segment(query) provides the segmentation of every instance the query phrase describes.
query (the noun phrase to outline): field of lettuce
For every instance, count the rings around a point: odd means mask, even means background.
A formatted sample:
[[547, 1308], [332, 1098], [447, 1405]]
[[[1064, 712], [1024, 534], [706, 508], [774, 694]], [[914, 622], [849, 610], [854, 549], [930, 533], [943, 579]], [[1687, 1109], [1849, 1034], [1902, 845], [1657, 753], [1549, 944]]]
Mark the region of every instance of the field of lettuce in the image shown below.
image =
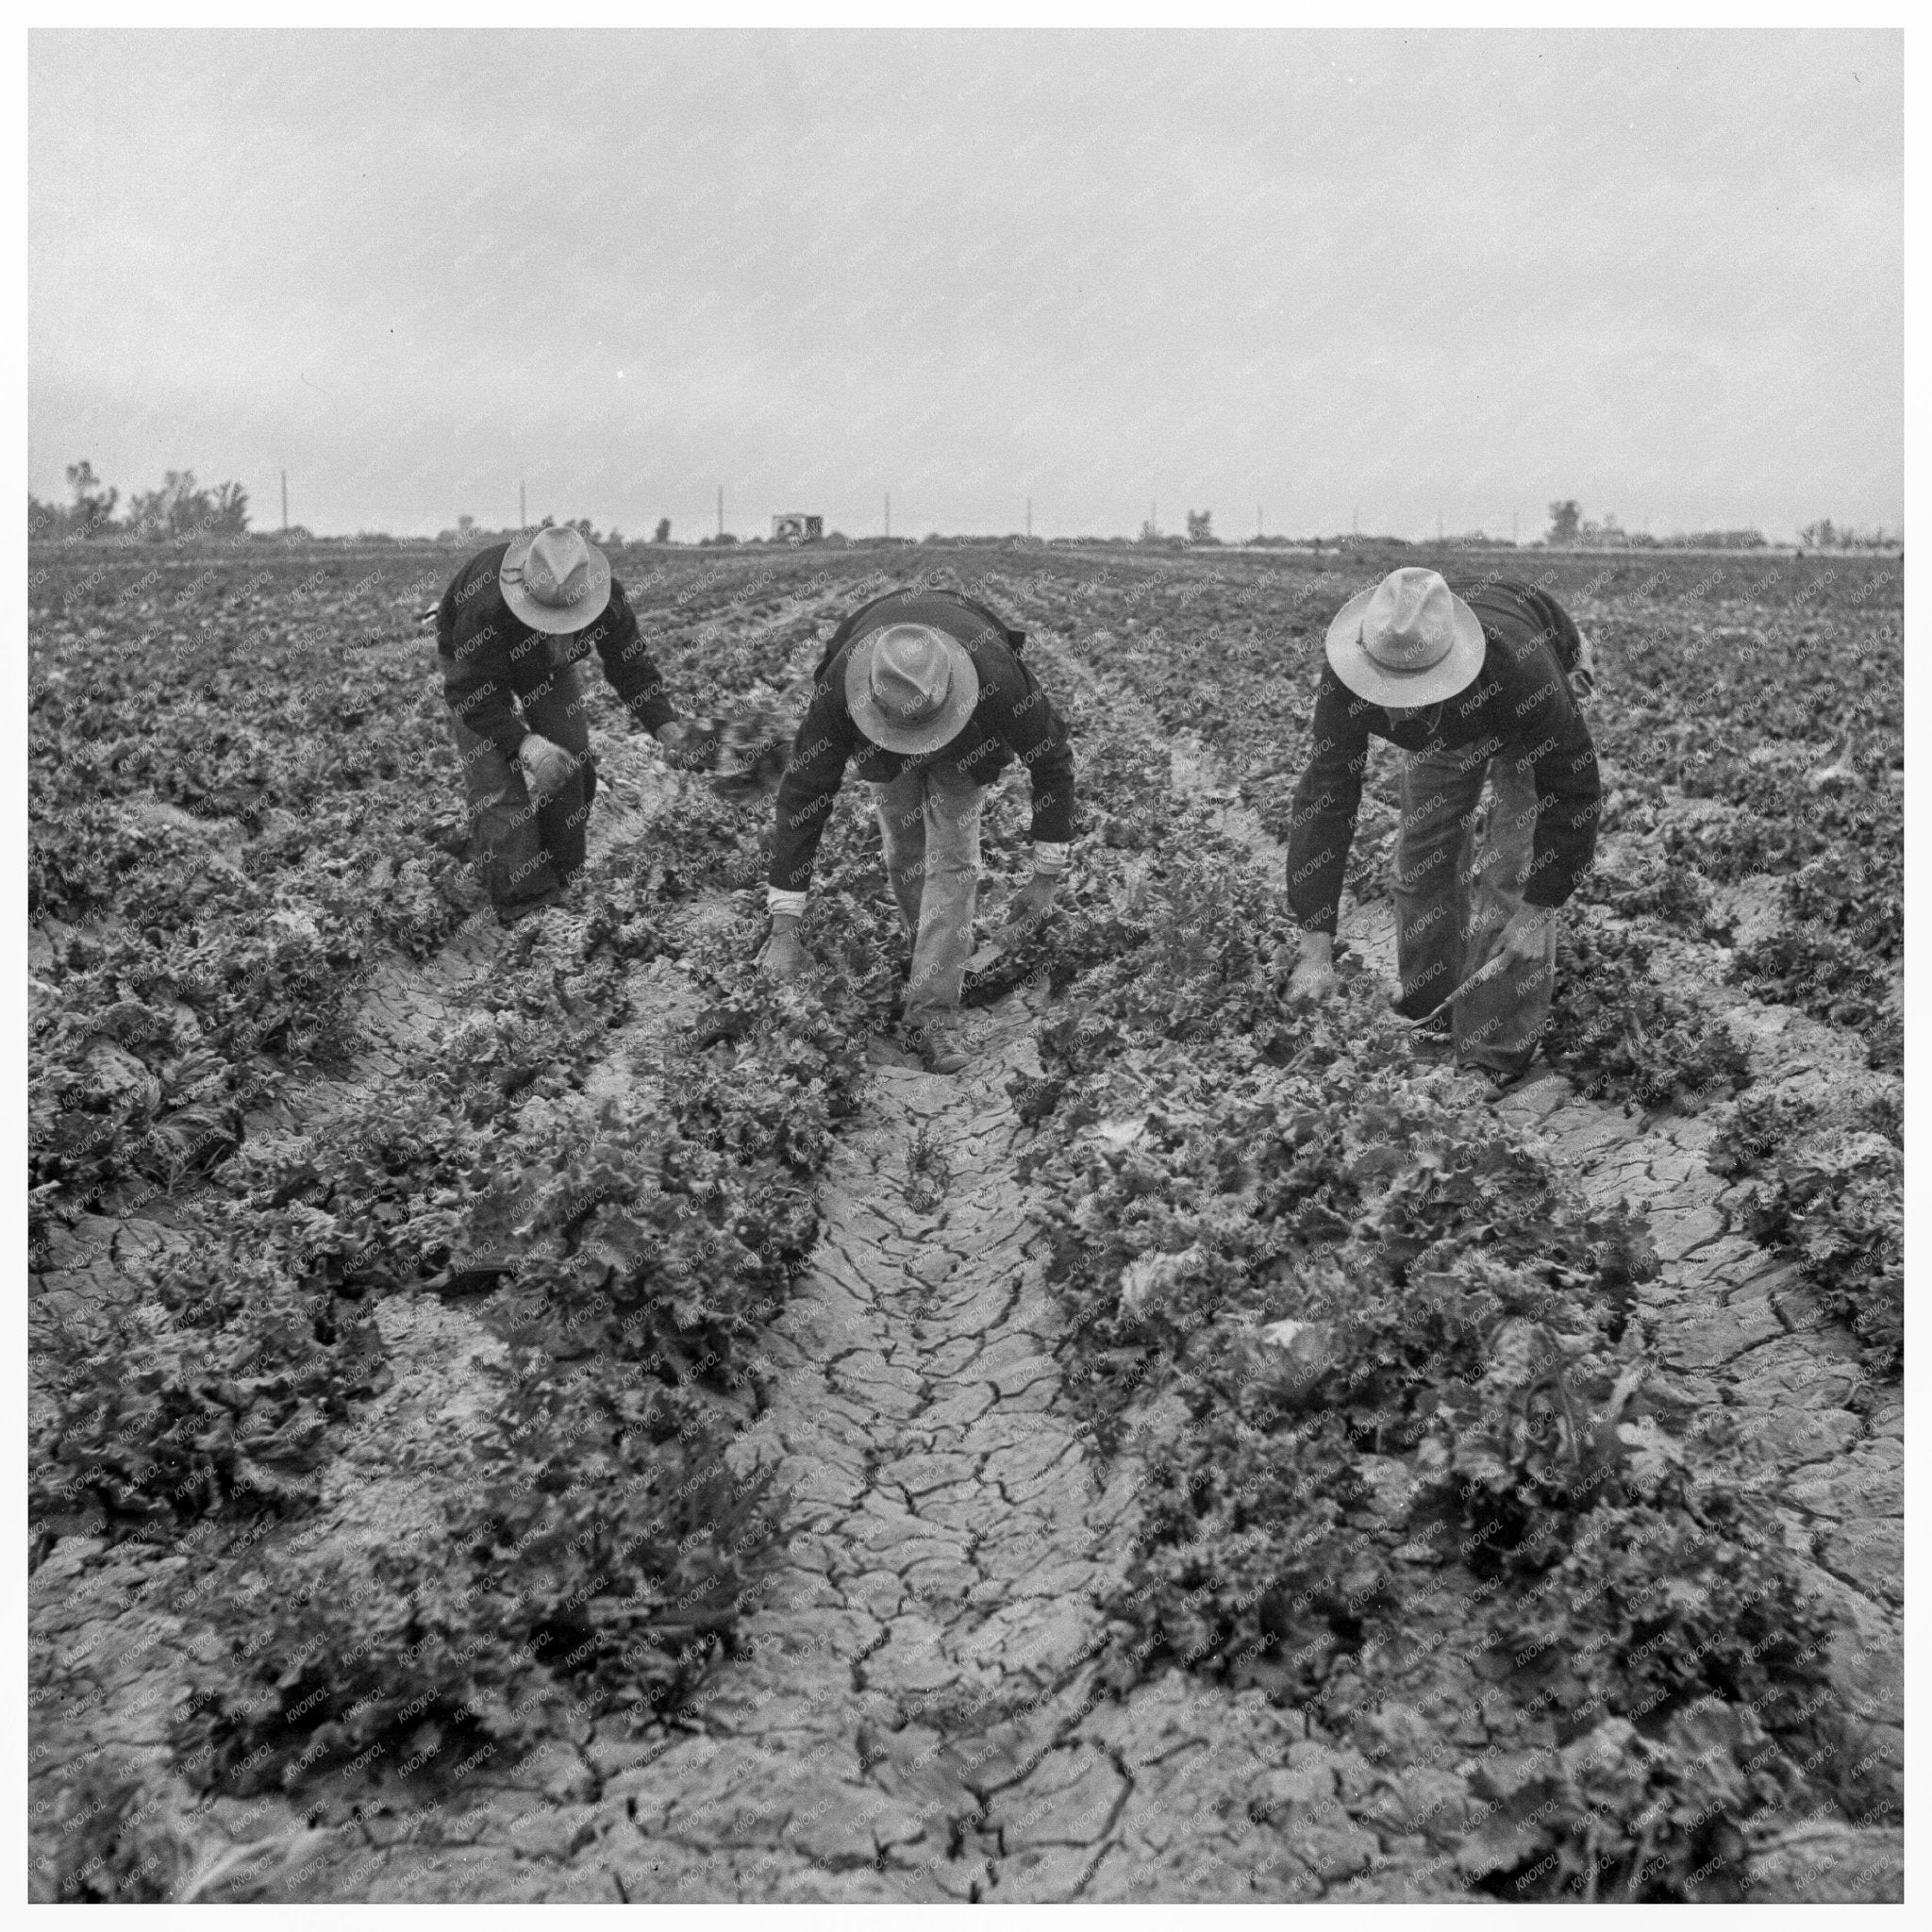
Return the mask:
[[[461, 559], [430, 550], [198, 554], [78, 545], [32, 554], [30, 601], [30, 1798], [34, 1894], [50, 1899], [1878, 1899], [1902, 1895], [1902, 578], [1896, 559], [1520, 558], [1596, 640], [1607, 807], [1596, 871], [1568, 912], [1549, 1069], [1498, 1102], [1384, 1011], [1393, 755], [1373, 770], [1350, 878], [1344, 993], [1318, 1013], [1282, 1004], [1279, 830], [1301, 758], [1326, 616], [1394, 558], [969, 551], [630, 552], [615, 561], [680, 710], [799, 709], [820, 636], [862, 590], [941, 570], [1012, 613], [1075, 735], [1081, 836], [1048, 929], [968, 982], [980, 1054], [951, 1081], [894, 1050], [897, 936], [864, 800], [847, 794], [826, 837], [806, 935], [824, 970], [781, 993], [758, 978], [769, 808], [669, 767], [599, 688], [591, 866], [568, 910], [504, 934], [465, 867], [462, 801], [422, 609]], [[1024, 776], [990, 801], [983, 858], [993, 906], [1027, 862]]]

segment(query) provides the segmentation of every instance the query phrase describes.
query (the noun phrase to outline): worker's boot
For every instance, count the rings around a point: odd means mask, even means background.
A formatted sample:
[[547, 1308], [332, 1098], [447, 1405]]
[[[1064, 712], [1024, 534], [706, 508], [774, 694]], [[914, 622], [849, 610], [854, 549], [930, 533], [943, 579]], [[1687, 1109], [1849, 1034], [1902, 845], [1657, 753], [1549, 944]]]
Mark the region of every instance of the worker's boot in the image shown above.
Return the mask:
[[565, 891], [559, 886], [553, 885], [537, 895], [508, 902], [499, 902], [495, 908], [495, 915], [500, 925], [507, 928], [526, 923], [538, 915], [567, 903]]
[[924, 1061], [927, 1071], [937, 1074], [956, 1074], [970, 1064], [971, 1055], [965, 1045], [962, 1031], [957, 1019], [946, 1015], [919, 1023], [909, 1023], [907, 1028], [908, 1041]]

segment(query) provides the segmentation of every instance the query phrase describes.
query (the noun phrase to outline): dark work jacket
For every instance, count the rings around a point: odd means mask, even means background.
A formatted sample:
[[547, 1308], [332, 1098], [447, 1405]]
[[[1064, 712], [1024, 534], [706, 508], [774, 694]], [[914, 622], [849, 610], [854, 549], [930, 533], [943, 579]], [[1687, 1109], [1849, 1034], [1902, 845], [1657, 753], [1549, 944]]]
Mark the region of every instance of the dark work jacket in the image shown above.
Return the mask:
[[1574, 658], [1577, 633], [1570, 617], [1546, 593], [1510, 579], [1450, 579], [1450, 588], [1468, 604], [1482, 625], [1487, 649], [1474, 683], [1441, 705], [1394, 724], [1387, 709], [1355, 694], [1324, 663], [1311, 726], [1312, 751], [1294, 795], [1287, 863], [1287, 897], [1295, 924], [1307, 930], [1334, 932], [1372, 736], [1380, 737], [1411, 753], [1457, 749], [1474, 764], [1496, 756], [1531, 758], [1539, 808], [1525, 902], [1541, 907], [1558, 907], [1570, 897], [1593, 858], [1600, 808], [1600, 782], [1594, 742], [1573, 697], [1561, 658]]
[[514, 709], [512, 698], [531, 702], [547, 694], [561, 666], [584, 660], [594, 646], [610, 684], [637, 719], [651, 731], [675, 717], [658, 669], [645, 650], [622, 585], [612, 577], [608, 603], [591, 626], [567, 634], [545, 634], [525, 625], [508, 609], [498, 585], [498, 572], [508, 546], [506, 541], [476, 554], [461, 568], [443, 594], [437, 612], [437, 633], [447, 701], [469, 728], [494, 743], [508, 757], [514, 757], [528, 730]]
[[[794, 741], [792, 758], [778, 793], [769, 884], [784, 890], [806, 891], [817, 848], [849, 762], [857, 777], [885, 783], [911, 769], [941, 759], [956, 762], [974, 781], [988, 785], [1016, 756], [1026, 765], [1032, 791], [1032, 838], [1037, 841], [1064, 844], [1073, 839], [1074, 772], [1070, 735], [1015, 647], [1025, 634], [1012, 630], [986, 607], [953, 591], [891, 592], [851, 612], [835, 632], [820, 663], [813, 699]], [[855, 642], [885, 624], [917, 622], [943, 630], [967, 647], [978, 675], [978, 701], [959, 733], [933, 753], [910, 757], [888, 751], [864, 736], [852, 720], [845, 699], [845, 671]]]

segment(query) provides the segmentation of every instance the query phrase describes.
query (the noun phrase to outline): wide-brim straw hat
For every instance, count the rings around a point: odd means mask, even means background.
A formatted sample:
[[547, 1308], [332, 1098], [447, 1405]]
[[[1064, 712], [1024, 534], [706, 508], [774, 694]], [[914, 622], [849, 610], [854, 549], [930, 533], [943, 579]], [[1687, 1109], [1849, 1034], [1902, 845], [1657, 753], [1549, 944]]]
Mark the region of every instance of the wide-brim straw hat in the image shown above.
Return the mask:
[[892, 753], [912, 756], [937, 751], [960, 733], [978, 702], [979, 685], [976, 668], [966, 645], [941, 629], [924, 623], [888, 623], [855, 641], [843, 673], [848, 709], [856, 726], [868, 739]]
[[611, 570], [606, 556], [574, 526], [545, 526], [511, 541], [499, 567], [499, 588], [508, 608], [521, 623], [541, 633], [563, 634], [577, 631], [597, 620], [610, 600]]
[[1437, 572], [1421, 567], [1402, 567], [1347, 602], [1329, 624], [1325, 646], [1328, 661], [1347, 689], [1375, 704], [1404, 708], [1425, 707], [1452, 697], [1474, 680], [1484, 661], [1486, 642], [1480, 621]]

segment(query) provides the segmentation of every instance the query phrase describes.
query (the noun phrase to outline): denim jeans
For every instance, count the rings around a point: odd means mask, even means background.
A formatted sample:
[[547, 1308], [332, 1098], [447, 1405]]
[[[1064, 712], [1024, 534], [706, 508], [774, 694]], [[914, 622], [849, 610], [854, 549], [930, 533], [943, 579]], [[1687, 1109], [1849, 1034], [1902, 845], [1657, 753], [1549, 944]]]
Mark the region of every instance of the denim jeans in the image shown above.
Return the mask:
[[874, 785], [887, 872], [912, 950], [911, 972], [905, 1008], [906, 1023], [916, 1026], [958, 1008], [966, 962], [971, 955], [978, 880], [980, 815], [987, 790], [947, 759], [910, 768], [893, 780]]
[[587, 825], [596, 783], [577, 669], [561, 665], [541, 695], [522, 705], [525, 724], [575, 755], [580, 761], [569, 784], [540, 807], [533, 807], [520, 764], [475, 732], [452, 709], [450, 717], [469, 806], [472, 862], [499, 913], [510, 914], [557, 900], [564, 882], [585, 863]]
[[[1390, 885], [1396, 913], [1402, 1012], [1422, 1018], [1491, 957], [1501, 929], [1522, 906], [1533, 854], [1538, 798], [1529, 761], [1505, 756], [1473, 759], [1452, 748], [1432, 754], [1405, 754], [1401, 781], [1402, 813]], [[1556, 931], [1552, 921], [1542, 958], [1504, 970], [1453, 1004], [1452, 1024], [1457, 1061], [1514, 1073], [1528, 1063], [1546, 1023], [1554, 987]], [[1486, 775], [1491, 791], [1487, 824], [1481, 824], [1481, 796]]]

